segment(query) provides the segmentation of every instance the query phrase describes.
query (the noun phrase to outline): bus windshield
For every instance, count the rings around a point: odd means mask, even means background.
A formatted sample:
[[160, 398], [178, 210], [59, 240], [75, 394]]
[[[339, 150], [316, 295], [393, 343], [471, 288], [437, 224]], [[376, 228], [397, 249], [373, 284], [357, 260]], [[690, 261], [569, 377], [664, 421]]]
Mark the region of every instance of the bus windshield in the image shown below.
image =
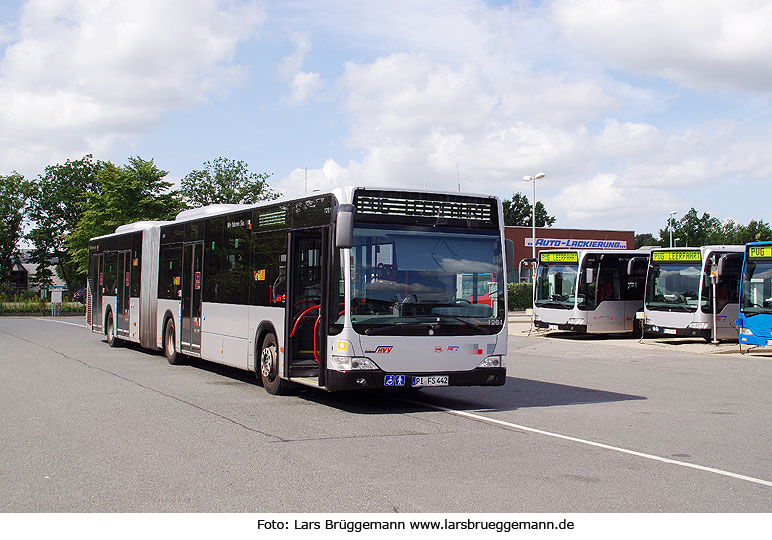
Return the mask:
[[741, 309], [745, 315], [753, 315], [763, 313], [772, 314], [772, 260], [748, 260], [742, 278], [742, 292]]
[[578, 272], [578, 264], [554, 263], [546, 263], [540, 262], [538, 267], [535, 305], [539, 307], [570, 309], [574, 308], [576, 293], [576, 284]]
[[503, 261], [499, 231], [477, 231], [473, 233], [421, 228], [409, 230], [380, 226], [358, 226], [354, 232], [354, 241], [351, 250], [351, 281], [352, 325], [358, 333], [369, 335], [468, 335], [497, 333], [503, 328], [504, 312]]
[[[650, 266], [646, 292], [645, 304], [648, 309], [656, 310], [693, 312], [697, 310], [700, 294], [700, 280], [702, 273], [702, 264], [679, 263], [659, 264], [654, 263]], [[709, 298], [704, 297], [701, 302], [707, 307]]]

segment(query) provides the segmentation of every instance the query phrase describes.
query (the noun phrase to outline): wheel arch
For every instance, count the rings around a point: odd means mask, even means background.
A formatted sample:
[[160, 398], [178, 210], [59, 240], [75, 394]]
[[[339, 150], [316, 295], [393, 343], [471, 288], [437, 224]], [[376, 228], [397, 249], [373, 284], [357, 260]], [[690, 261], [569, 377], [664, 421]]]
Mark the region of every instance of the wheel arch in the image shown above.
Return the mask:
[[[257, 327], [255, 334], [254, 347], [254, 371], [259, 373], [259, 362], [261, 347], [266, 335], [272, 334], [276, 337], [278, 346], [278, 334], [273, 323], [269, 321], [262, 321]], [[280, 345], [279, 347], [280, 351], [283, 349]]]
[[115, 326], [115, 317], [113, 314], [112, 306], [109, 302], [104, 310], [103, 321], [102, 329], [105, 336], [107, 335], [107, 325], [108, 317], [113, 317], [113, 323]]
[[[173, 323], [175, 323], [174, 315], [170, 309], [167, 309], [164, 314], [163, 319], [161, 331], [162, 336], [165, 331], [166, 326], [169, 320], [172, 320]], [[176, 330], [176, 325], [175, 327], [175, 332]]]

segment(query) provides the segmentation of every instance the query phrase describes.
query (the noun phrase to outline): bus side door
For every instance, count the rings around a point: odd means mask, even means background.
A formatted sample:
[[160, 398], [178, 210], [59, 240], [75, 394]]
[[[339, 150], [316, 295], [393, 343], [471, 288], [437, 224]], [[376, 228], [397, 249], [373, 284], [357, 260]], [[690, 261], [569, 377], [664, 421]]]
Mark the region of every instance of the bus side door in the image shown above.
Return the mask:
[[180, 347], [183, 352], [200, 354], [201, 348], [202, 299], [203, 241], [194, 243], [185, 243], [183, 247], [182, 274], [181, 317], [180, 328]]
[[287, 319], [286, 332], [289, 367], [289, 376], [316, 376], [325, 363], [326, 345], [326, 292], [327, 266], [328, 228], [295, 231], [291, 234], [288, 270], [289, 283], [286, 307]]

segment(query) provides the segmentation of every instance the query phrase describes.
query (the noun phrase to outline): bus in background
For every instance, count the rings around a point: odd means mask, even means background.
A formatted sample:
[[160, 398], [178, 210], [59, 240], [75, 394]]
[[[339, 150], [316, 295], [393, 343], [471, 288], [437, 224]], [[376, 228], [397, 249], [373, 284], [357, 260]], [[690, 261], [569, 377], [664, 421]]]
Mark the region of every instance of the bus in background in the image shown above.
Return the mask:
[[[740, 278], [744, 246], [736, 245], [715, 246], [691, 248], [664, 248], [652, 250], [647, 277], [644, 310], [644, 333], [668, 337], [702, 337], [708, 341], [712, 340], [715, 322], [716, 339], [737, 339], [737, 332], [733, 326], [738, 311]], [[711, 271], [717, 273], [714, 320], [714, 288], [711, 282]]]
[[163, 350], [171, 364], [178, 363], [186, 355], [255, 372], [269, 393], [279, 394], [295, 383], [327, 390], [473, 385], [503, 385], [506, 379], [507, 317], [505, 274], [514, 254], [512, 243], [504, 241], [501, 203], [496, 197], [348, 187], [300, 199], [246, 206], [218, 205], [181, 212], [173, 222], [147, 222], [120, 226], [115, 233], [89, 241], [88, 320], [93, 330], [105, 334], [110, 345], [129, 340], [147, 348]]
[[739, 317], [736, 321], [738, 329], [738, 336], [740, 344], [754, 345], [772, 345], [772, 242], [760, 242], [746, 244], [740, 291]]
[[616, 333], [633, 332], [636, 326], [635, 313], [642, 309], [646, 272], [649, 254], [648, 250], [578, 250], [564, 251], [544, 250], [539, 253], [538, 259], [534, 320], [534, 325], [538, 328], [586, 333]]

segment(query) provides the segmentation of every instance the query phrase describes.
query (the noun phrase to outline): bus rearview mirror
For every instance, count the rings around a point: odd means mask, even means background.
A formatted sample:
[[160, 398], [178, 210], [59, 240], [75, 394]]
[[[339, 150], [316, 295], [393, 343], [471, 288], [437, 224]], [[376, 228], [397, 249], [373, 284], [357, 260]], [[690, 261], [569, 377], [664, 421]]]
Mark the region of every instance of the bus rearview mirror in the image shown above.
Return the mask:
[[335, 238], [335, 242], [336, 248], [340, 248], [344, 249], [353, 247], [354, 213], [355, 209], [354, 205], [348, 204], [342, 204], [334, 207], [336, 229]]
[[510, 239], [505, 239], [505, 243], [506, 265], [507, 271], [509, 272], [513, 271], [515, 265], [514, 264], [515, 257], [514, 250], [514, 242]]

